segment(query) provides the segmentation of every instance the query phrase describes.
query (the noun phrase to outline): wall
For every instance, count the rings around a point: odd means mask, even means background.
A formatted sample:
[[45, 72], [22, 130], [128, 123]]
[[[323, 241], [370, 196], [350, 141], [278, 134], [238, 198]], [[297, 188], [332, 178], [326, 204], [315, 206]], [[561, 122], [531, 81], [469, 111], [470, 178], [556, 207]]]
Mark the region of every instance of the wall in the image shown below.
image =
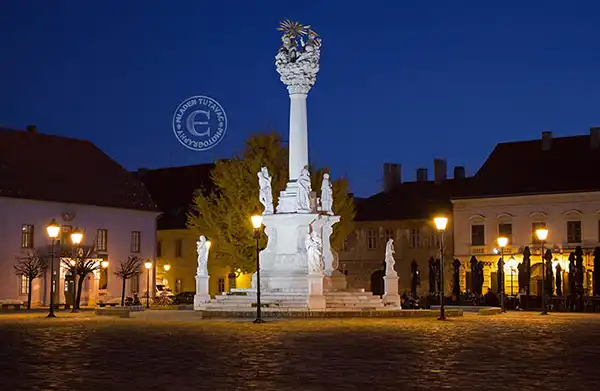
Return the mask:
[[[154, 260], [154, 255], [156, 236], [156, 212], [140, 211], [52, 202], [6, 198], [0, 198], [0, 273], [0, 299], [15, 299], [26, 300], [27, 296], [19, 294], [20, 277], [15, 276], [13, 267], [17, 258], [27, 253], [29, 249], [21, 249], [21, 230], [23, 224], [34, 224], [34, 247], [41, 253], [50, 254], [50, 242], [45, 228], [54, 217], [60, 225], [68, 225], [73, 228], [78, 227], [84, 231], [82, 245], [93, 245], [97, 228], [108, 229], [107, 253], [108, 265], [108, 289], [104, 292], [98, 292], [96, 288], [97, 276], [90, 275], [85, 283], [86, 290], [82, 293], [82, 304], [86, 304], [88, 298], [93, 305], [101, 293], [105, 293], [104, 301], [121, 295], [122, 282], [114, 274], [120, 261], [124, 260], [131, 254], [131, 231], [141, 231], [140, 253], [136, 254], [146, 259]], [[47, 304], [49, 300], [49, 287], [45, 287], [45, 281], [50, 281], [50, 267], [44, 278], [34, 280], [32, 303]], [[140, 291], [145, 292], [146, 273], [146, 269], [140, 279]], [[64, 302], [63, 281], [57, 285], [57, 291], [61, 292], [60, 301]], [[74, 214], [72, 221], [65, 221], [62, 216], [66, 212]], [[128, 281], [126, 294], [131, 294], [131, 283]], [[59, 261], [57, 256], [54, 270], [58, 270]], [[155, 273], [152, 268], [149, 273]]]
[[[519, 262], [523, 259], [519, 254], [524, 246], [530, 246], [532, 254], [531, 261], [533, 266], [540, 261], [540, 244], [532, 244], [532, 223], [545, 221], [548, 231], [547, 247], [553, 249], [555, 259], [554, 266], [559, 263], [565, 266], [569, 254], [577, 245], [581, 245], [587, 254], [585, 260], [589, 271], [591, 264], [590, 253], [594, 247], [599, 246], [600, 192], [585, 193], [542, 195], [453, 200], [455, 233], [454, 234], [456, 256], [465, 264], [473, 254], [479, 260], [489, 263], [485, 271], [487, 282], [483, 285], [487, 288], [492, 286], [491, 273], [497, 272], [497, 262], [500, 256], [493, 251], [497, 247], [498, 223], [512, 223], [512, 241], [504, 251], [505, 261], [512, 256]], [[567, 221], [581, 221], [582, 243], [567, 243]], [[485, 228], [485, 246], [471, 246], [471, 226], [475, 224], [483, 224]], [[506, 289], [510, 290], [510, 273], [506, 273]], [[515, 286], [517, 277], [513, 274]], [[534, 294], [538, 290], [534, 287]]]

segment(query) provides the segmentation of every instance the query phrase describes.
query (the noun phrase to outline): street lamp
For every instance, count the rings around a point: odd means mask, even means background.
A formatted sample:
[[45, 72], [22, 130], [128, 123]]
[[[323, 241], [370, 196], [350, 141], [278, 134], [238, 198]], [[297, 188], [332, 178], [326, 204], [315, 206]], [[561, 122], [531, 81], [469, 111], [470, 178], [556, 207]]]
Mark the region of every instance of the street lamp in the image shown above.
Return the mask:
[[101, 267], [104, 269], [107, 269], [109, 265], [109, 261], [105, 260], [104, 259], [101, 263]]
[[542, 310], [541, 315], [547, 315], [545, 295], [545, 273], [544, 246], [546, 240], [548, 235], [548, 229], [544, 228], [540, 228], [536, 230], [536, 234], [537, 238], [541, 241], [541, 251], [542, 273]]
[[163, 266], [164, 269], [167, 273], [170, 269], [172, 267], [168, 264], [167, 264]]
[[254, 234], [256, 241], [256, 260], [257, 292], [257, 316], [253, 323], [264, 323], [264, 321], [261, 317], [261, 307], [260, 298], [261, 294], [260, 279], [260, 271], [259, 250], [259, 246], [260, 232], [262, 225], [262, 215], [252, 215], [251, 219], [254, 230]]
[[75, 253], [74, 259], [71, 260], [71, 264], [75, 267], [72, 269], [73, 287], [72, 292], [73, 302], [71, 312], [73, 313], [77, 312], [76, 294], [77, 282], [77, 272], [76, 263], [77, 265], [76, 259], [79, 250], [79, 246], [83, 238], [83, 233], [77, 226], [71, 234], [71, 239], [72, 243], [75, 247]]
[[147, 261], [146, 263], [145, 261], [145, 267], [147, 270], [147, 299], [146, 308], [150, 308], [149, 304], [150, 294], [150, 270], [152, 267], [152, 263], [151, 261]]
[[498, 245], [500, 248], [500, 252], [501, 258], [498, 272], [502, 274], [500, 292], [501, 310], [504, 314], [506, 311], [504, 295], [505, 297], [505, 291], [504, 284], [505, 286], [504, 270], [504, 266], [503, 253], [505, 248], [509, 241], [507, 237], [498, 237], [497, 240]]
[[60, 230], [60, 226], [53, 217], [51, 222], [47, 226], [47, 233], [51, 241], [51, 276], [50, 283], [51, 287], [50, 292], [50, 307], [49, 312], [47, 316], [49, 318], [55, 317], [54, 310], [54, 298], [55, 284], [54, 273], [55, 241], [59, 234]]
[[440, 233], [440, 287], [441, 285], [440, 294], [440, 316], [437, 320], [446, 320], [445, 314], [444, 279], [444, 232], [446, 229], [448, 221], [448, 217], [434, 217], [434, 223], [436, 228]]

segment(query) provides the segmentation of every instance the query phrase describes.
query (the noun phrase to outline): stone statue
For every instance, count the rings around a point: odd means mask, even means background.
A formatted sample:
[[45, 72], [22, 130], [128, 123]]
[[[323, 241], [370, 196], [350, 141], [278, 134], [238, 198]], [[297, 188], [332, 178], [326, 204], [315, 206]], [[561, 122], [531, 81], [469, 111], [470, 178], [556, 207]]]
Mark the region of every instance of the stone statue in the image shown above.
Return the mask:
[[[282, 41], [282, 45], [275, 58], [276, 69], [280, 76], [281, 81], [287, 86], [289, 94], [307, 94], [316, 81], [316, 75], [319, 70], [320, 51], [322, 43], [317, 33], [310, 29], [310, 26], [306, 26], [289, 20], [282, 21], [278, 30], [283, 32]], [[304, 40], [304, 36], [308, 36], [305, 44]]]
[[197, 273], [198, 276], [208, 276], [208, 271], [207, 267], [208, 261], [208, 253], [210, 244], [202, 234], [197, 242], [197, 252], [198, 256], [197, 260], [198, 264]]
[[320, 196], [321, 211], [326, 213], [333, 216], [333, 193], [332, 186], [330, 180], [330, 176], [328, 173], [324, 173], [323, 176], [321, 188], [321, 198]]
[[314, 231], [309, 234], [307, 234], [305, 242], [306, 246], [308, 262], [308, 270], [309, 274], [323, 274], [322, 249], [322, 242], [317, 232]]
[[297, 199], [296, 211], [302, 213], [312, 213], [310, 197], [311, 193], [311, 180], [309, 171], [306, 165], [302, 170], [300, 175], [297, 180], [298, 189], [296, 201]]
[[272, 178], [269, 174], [267, 167], [262, 167], [260, 171], [257, 174], [259, 182], [259, 199], [261, 203], [264, 207], [263, 215], [268, 214], [274, 214], [272, 191], [271, 183]]
[[386, 244], [385, 259], [386, 268], [386, 272], [385, 274], [386, 276], [395, 275], [397, 274], [394, 268], [395, 264], [395, 260], [393, 254], [395, 253], [395, 249], [393, 243], [393, 239], [390, 238]]

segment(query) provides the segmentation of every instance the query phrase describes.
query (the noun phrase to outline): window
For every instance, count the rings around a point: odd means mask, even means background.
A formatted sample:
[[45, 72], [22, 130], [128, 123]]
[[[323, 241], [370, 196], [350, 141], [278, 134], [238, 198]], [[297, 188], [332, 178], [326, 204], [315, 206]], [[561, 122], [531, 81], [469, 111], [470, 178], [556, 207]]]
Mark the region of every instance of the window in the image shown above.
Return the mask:
[[217, 290], [219, 295], [225, 291], [225, 278], [222, 277], [218, 279]]
[[179, 293], [182, 292], [182, 279], [176, 279], [175, 286], [175, 293]]
[[175, 242], [175, 257], [182, 257], [182, 240], [180, 239], [176, 239]]
[[567, 242], [570, 243], [581, 243], [582, 239], [581, 230], [581, 221], [568, 221], [567, 224]]
[[481, 224], [477, 224], [479, 225], [472, 225], [471, 228], [471, 245], [474, 246], [480, 246], [485, 245], [485, 225]]
[[156, 244], [156, 256], [158, 257], [162, 257], [162, 242], [160, 241], [159, 240]]
[[29, 224], [25, 224], [22, 226], [21, 239], [21, 248], [29, 248], [29, 249], [34, 247], [34, 241], [33, 243], [34, 235], [34, 226]]
[[347, 237], [345, 238], [344, 239], [342, 245], [342, 251], [349, 251], [349, 238]]
[[20, 295], [28, 295], [29, 291], [29, 280], [27, 276], [25, 275], [21, 275], [20, 278]]
[[534, 222], [536, 223], [532, 223], [532, 243], [535, 244], [539, 244], [541, 243], [538, 238], [536, 234], [537, 229], [546, 228], [546, 223], [544, 222]]
[[140, 246], [141, 232], [139, 231], [132, 231], [131, 234], [130, 251], [133, 253], [139, 253], [140, 251]]
[[96, 245], [96, 249], [99, 251], [107, 251], [108, 231], [107, 229], [98, 229], [97, 232]]
[[436, 248], [436, 249], [440, 247], [440, 233], [436, 230], [432, 230], [430, 234], [430, 244], [429, 242], [430, 248]]
[[512, 224], [510, 223], [502, 223], [498, 224], [498, 236], [500, 237], [504, 237], [508, 238], [509, 242], [508, 240], [509, 246], [512, 242]]
[[416, 228], [412, 228], [414, 229], [411, 229], [410, 240], [410, 247], [412, 248], [416, 248], [420, 247], [421, 243], [420, 232], [420, 230]]
[[377, 237], [375, 229], [369, 228], [367, 232], [367, 239], [368, 249], [373, 249], [377, 248]]
[[70, 235], [72, 231], [72, 227], [68, 225], [63, 225], [61, 228], [61, 232], [60, 241], [61, 245], [68, 246], [72, 244], [71, 240], [70, 239]]
[[386, 244], [389, 239], [394, 239], [393, 230], [391, 229], [386, 229], [385, 232], [385, 238]]
[[139, 280], [140, 276], [138, 275], [139, 276], [135, 276], [130, 279], [131, 283], [131, 293], [139, 293]]

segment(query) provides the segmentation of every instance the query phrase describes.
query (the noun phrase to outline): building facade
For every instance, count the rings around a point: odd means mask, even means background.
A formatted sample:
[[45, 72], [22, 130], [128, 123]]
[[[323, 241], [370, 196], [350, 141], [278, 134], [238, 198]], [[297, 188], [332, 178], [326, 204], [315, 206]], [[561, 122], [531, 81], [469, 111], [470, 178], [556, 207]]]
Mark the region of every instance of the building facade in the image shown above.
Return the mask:
[[421, 296], [429, 294], [429, 259], [439, 260], [440, 256], [441, 233], [434, 227], [433, 218], [437, 216], [449, 217], [449, 224], [444, 233], [444, 290], [450, 293], [452, 271], [453, 235], [450, 197], [455, 188], [463, 186], [466, 181], [463, 167], [455, 167], [453, 180], [446, 177], [446, 162], [438, 158], [434, 162], [434, 179], [429, 180], [426, 168], [417, 169], [416, 181], [401, 182], [401, 166], [387, 163], [384, 166], [384, 191], [368, 198], [357, 200], [357, 212], [355, 220], [355, 232], [346, 239], [339, 255], [340, 270], [346, 275], [349, 288], [362, 289], [378, 294], [383, 293], [383, 279], [385, 267], [385, 250], [388, 239], [393, 239], [395, 247], [395, 268], [399, 277], [399, 292], [406, 293], [410, 292], [413, 261], [417, 266], [420, 277], [420, 284], [417, 288], [417, 294]]
[[[65, 303], [73, 286], [68, 284], [65, 262], [74, 249], [70, 236], [75, 227], [83, 231], [82, 248], [91, 248], [98, 267], [104, 262], [104, 267], [87, 276], [83, 284], [81, 305], [92, 305], [99, 300], [106, 301], [121, 296], [122, 282], [114, 273], [121, 262], [132, 254], [154, 263], [154, 256], [157, 209], [144, 186], [119, 165], [88, 141], [74, 139], [38, 133], [34, 126], [25, 131], [0, 130], [0, 252], [0, 300], [26, 300], [29, 288], [26, 277], [15, 275], [14, 266], [18, 260], [35, 251], [51, 263], [53, 245], [45, 227], [55, 218], [62, 229], [54, 245], [55, 303]], [[50, 298], [50, 263], [43, 277], [34, 280], [32, 288], [32, 304], [48, 305]], [[147, 278], [151, 283], [151, 296], [154, 289], [154, 267], [136, 279], [127, 281], [126, 294], [145, 294]]]
[[553, 254], [552, 267], [555, 276], [559, 265], [562, 275], [562, 292], [568, 292], [568, 256], [579, 246], [583, 249], [586, 274], [584, 289], [591, 292], [594, 249], [600, 245], [600, 172], [595, 168], [600, 166], [600, 128], [591, 128], [590, 135], [554, 138], [549, 131], [542, 132], [542, 139], [498, 144], [462, 194], [453, 197], [454, 245], [456, 256], [461, 262], [461, 278], [463, 286], [470, 290], [471, 280], [470, 263], [473, 258], [484, 264], [484, 294], [487, 289], [498, 293], [500, 285], [498, 279], [498, 262], [501, 254], [496, 238], [503, 236], [509, 239], [508, 244], [502, 252], [505, 263], [504, 271], [505, 293], [518, 293], [518, 264], [522, 261], [524, 248], [529, 247], [531, 254], [531, 271], [530, 292], [534, 295], [540, 295], [542, 283], [541, 244], [535, 233], [538, 228], [548, 229], [548, 237], [544, 244]]

